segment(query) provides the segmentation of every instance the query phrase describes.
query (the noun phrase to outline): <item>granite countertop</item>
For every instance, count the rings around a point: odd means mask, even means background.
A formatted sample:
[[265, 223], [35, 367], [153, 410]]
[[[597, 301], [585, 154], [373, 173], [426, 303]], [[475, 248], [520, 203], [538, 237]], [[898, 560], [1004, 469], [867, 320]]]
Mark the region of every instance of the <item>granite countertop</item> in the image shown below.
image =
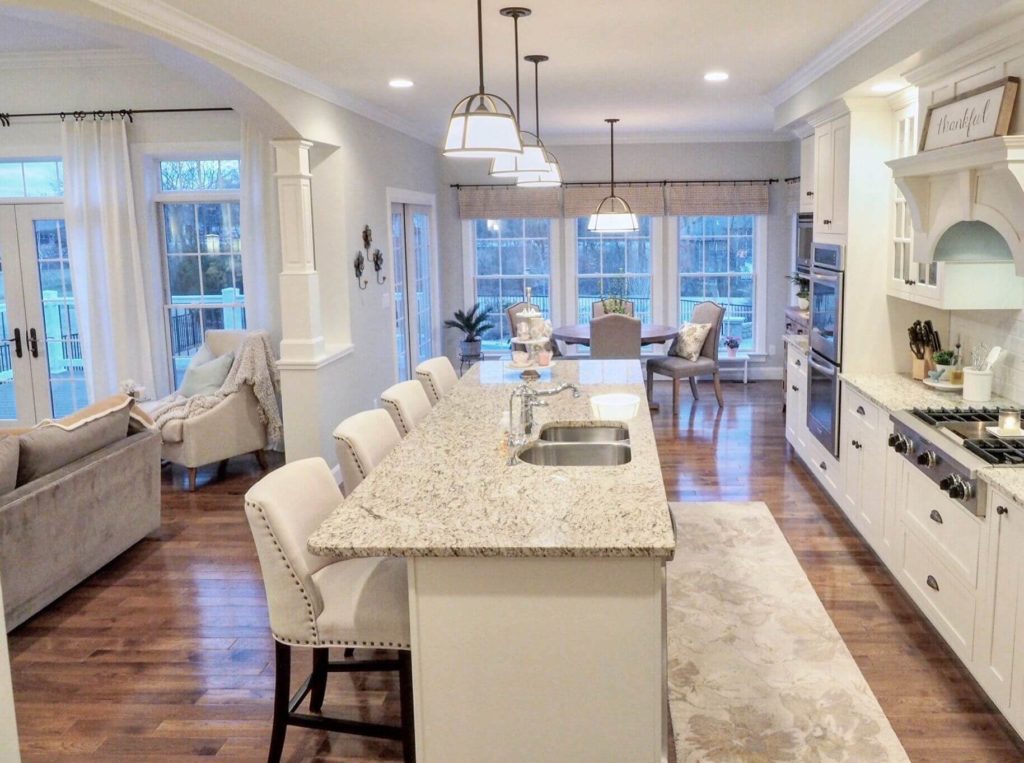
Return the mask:
[[1024, 471], [1021, 467], [1005, 466], [992, 466], [979, 470], [978, 476], [987, 483], [997, 489], [1007, 494], [1016, 502], [1024, 504]]
[[938, 407], [971, 407], [1015, 405], [1012, 401], [995, 395], [987, 404], [965, 402], [960, 393], [948, 392], [939, 392], [928, 387], [906, 374], [888, 373], [881, 374], [861, 373], [840, 373], [840, 378], [855, 388], [873, 402], [891, 412], [913, 408]]
[[783, 343], [789, 345], [793, 345], [805, 353], [809, 351], [809, 338], [807, 335], [797, 334], [784, 334], [782, 338]]
[[[506, 368], [505, 361], [485, 361], [472, 367], [449, 396], [354, 490], [310, 538], [307, 545], [314, 554], [350, 556], [627, 557], [671, 557], [676, 545], [651, 422], [645, 407], [628, 423], [632, 456], [629, 464], [607, 467], [551, 467], [519, 463], [508, 466], [507, 436], [499, 425], [513, 389], [521, 382], [518, 371]], [[575, 400], [570, 390], [544, 400], [549, 406], [536, 409], [534, 437], [546, 422], [592, 420], [589, 397], [596, 394], [626, 391], [646, 400], [640, 364], [636, 361], [560, 361], [535, 383], [540, 390], [565, 381], [579, 385], [583, 395]]]

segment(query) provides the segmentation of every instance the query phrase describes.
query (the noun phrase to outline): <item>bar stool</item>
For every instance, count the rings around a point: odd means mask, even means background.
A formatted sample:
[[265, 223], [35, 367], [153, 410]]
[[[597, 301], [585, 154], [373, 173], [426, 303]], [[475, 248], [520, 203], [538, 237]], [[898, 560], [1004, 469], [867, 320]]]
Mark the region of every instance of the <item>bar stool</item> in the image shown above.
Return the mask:
[[381, 394], [381, 402], [384, 409], [389, 413], [402, 436], [408, 435], [416, 425], [426, 417], [432, 409], [430, 401], [422, 384], [416, 380], [412, 380], [399, 383], [390, 387]]
[[380, 409], [374, 409], [355, 414], [341, 422], [333, 432], [346, 495], [350, 494], [401, 440], [401, 435], [387, 411]]
[[[415, 762], [408, 589], [405, 559], [395, 558], [365, 558], [338, 560], [313, 555], [307, 550], [306, 540], [343, 499], [328, 466], [320, 457], [290, 462], [263, 478], [245, 494], [245, 510], [256, 545], [265, 587], [275, 651], [276, 669], [273, 723], [268, 763], [280, 761], [288, 725], [402, 741], [405, 762]], [[397, 671], [399, 675], [402, 726], [394, 726], [320, 715], [329, 672]], [[384, 659], [329, 661], [329, 647], [399, 649], [399, 659]], [[289, 697], [292, 647], [313, 649], [313, 670], [293, 696]], [[310, 714], [297, 711], [308, 694]]]
[[444, 356], [439, 356], [422, 362], [415, 369], [416, 376], [422, 384], [432, 405], [436, 404], [455, 387], [458, 382], [458, 377], [452, 363]]

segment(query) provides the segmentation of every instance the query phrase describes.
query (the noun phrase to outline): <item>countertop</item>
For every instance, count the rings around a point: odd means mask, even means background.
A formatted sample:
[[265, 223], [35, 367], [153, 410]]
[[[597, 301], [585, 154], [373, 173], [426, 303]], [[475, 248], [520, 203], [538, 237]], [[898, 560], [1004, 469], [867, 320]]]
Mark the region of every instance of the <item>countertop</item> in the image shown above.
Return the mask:
[[782, 338], [783, 344], [792, 345], [796, 347], [801, 351], [805, 353], [809, 352], [809, 337], [805, 334], [784, 334]]
[[913, 379], [907, 374], [888, 373], [884, 374], [858, 373], [840, 373], [840, 378], [855, 388], [873, 402], [891, 412], [913, 408], [938, 407], [997, 407], [1001, 405], [1015, 405], [1012, 401], [994, 395], [992, 400], [984, 404], [966, 402], [959, 393], [939, 392], [927, 387], [921, 382]]
[[[513, 389], [520, 383], [519, 372], [505, 367], [505, 361], [484, 361], [473, 366], [449, 395], [374, 470], [310, 537], [307, 545], [314, 554], [356, 557], [378, 556], [577, 557], [672, 557], [675, 543], [651, 420], [642, 401], [638, 415], [628, 423], [633, 459], [627, 464], [609, 467], [551, 467], [519, 463], [509, 467], [506, 436], [499, 423]], [[637, 361], [559, 361], [535, 383], [539, 390], [564, 381], [579, 385], [583, 394], [576, 400], [569, 391], [545, 399], [549, 406], [536, 409], [535, 437], [545, 422], [591, 420], [591, 395], [626, 391], [646, 400], [641, 367]]]

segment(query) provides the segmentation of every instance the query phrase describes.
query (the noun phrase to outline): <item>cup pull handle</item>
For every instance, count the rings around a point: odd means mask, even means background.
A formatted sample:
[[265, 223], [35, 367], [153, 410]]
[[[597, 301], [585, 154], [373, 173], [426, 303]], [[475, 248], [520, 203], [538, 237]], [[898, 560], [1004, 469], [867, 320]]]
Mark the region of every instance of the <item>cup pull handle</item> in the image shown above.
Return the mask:
[[937, 592], [940, 590], [937, 581], [933, 575], [927, 575], [926, 582], [928, 586]]
[[936, 510], [932, 510], [929, 515], [930, 519], [938, 524], [943, 524], [943, 519], [940, 513]]
[[860, 415], [866, 415], [866, 411], [863, 406], [858, 406], [856, 410], [856, 412]]

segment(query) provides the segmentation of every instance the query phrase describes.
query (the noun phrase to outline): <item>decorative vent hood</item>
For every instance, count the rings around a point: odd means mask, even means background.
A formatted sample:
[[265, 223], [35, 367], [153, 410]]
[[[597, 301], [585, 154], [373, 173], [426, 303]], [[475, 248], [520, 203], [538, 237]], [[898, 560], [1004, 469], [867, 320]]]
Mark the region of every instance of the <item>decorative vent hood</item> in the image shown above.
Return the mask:
[[1024, 135], [1014, 135], [987, 139], [929, 151], [888, 162], [897, 185], [906, 198], [914, 229], [914, 259], [923, 262], [947, 262], [985, 264], [1014, 262], [1017, 275], [1024, 275]]

